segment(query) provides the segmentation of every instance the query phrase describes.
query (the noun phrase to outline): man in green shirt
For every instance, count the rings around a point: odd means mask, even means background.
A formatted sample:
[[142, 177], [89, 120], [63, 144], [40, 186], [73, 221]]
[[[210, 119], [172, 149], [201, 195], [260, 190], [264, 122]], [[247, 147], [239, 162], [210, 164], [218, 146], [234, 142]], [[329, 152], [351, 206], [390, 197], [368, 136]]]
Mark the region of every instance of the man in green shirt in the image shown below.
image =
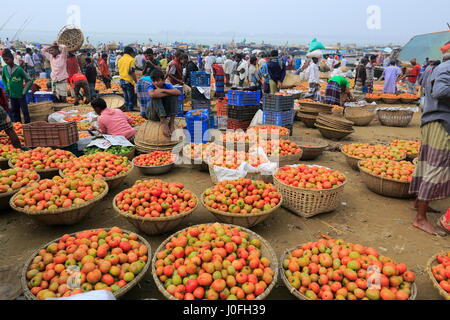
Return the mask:
[[3, 59], [6, 65], [3, 67], [2, 78], [6, 91], [10, 97], [12, 118], [13, 122], [22, 122], [21, 115], [21, 110], [23, 114], [25, 123], [29, 123], [30, 119], [27, 102], [25, 96], [32, 86], [33, 82], [30, 76], [19, 66], [14, 63], [14, 57], [10, 50], [5, 50], [3, 53]]
[[324, 102], [326, 104], [343, 106], [348, 100], [354, 99], [350, 91], [350, 84], [349, 80], [342, 76], [337, 75], [331, 78], [328, 83], [326, 90]]

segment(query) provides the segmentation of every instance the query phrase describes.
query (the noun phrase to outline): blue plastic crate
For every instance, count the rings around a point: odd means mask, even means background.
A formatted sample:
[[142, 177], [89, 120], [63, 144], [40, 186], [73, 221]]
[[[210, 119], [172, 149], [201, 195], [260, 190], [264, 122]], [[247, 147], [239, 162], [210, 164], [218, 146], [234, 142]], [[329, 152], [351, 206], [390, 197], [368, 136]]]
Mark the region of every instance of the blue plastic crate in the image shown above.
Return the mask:
[[192, 86], [201, 87], [209, 87], [210, 85], [210, 74], [207, 73], [203, 71], [200, 71], [196, 72], [191, 72], [191, 84]]
[[178, 112], [177, 116], [179, 117], [183, 117], [184, 115], [184, 98], [185, 98], [184, 94], [183, 87], [179, 86], [175, 86], [175, 88], [179, 90], [181, 93], [180, 97], [179, 95], [178, 98]]
[[29, 91], [26, 95], [25, 97], [26, 99], [27, 104], [33, 103], [34, 101], [34, 96], [32, 92], [33, 91]]
[[267, 125], [286, 126], [293, 124], [294, 120], [294, 110], [289, 110], [291, 111], [264, 111], [263, 114], [263, 123]]
[[36, 93], [32, 96], [34, 97], [34, 101], [35, 103], [49, 101], [54, 101], [53, 93]]
[[[191, 137], [191, 142], [198, 143], [205, 143], [209, 141], [209, 137], [204, 134], [210, 129], [211, 123], [211, 115], [208, 109], [200, 109], [196, 110], [192, 110], [186, 113], [185, 117], [187, 129]], [[214, 125], [214, 117], [212, 121]]]
[[260, 105], [261, 97], [261, 93], [259, 90], [254, 92], [250, 92], [235, 90], [230, 90], [227, 95], [228, 99], [228, 103], [229, 105], [238, 106], [256, 106]]

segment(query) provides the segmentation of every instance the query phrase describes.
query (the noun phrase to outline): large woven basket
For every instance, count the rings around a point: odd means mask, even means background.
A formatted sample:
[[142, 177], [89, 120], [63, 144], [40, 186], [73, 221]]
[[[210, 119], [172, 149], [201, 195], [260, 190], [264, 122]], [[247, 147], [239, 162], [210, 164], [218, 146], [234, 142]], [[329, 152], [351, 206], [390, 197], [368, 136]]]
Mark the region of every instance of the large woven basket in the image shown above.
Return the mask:
[[184, 213], [169, 217], [157, 217], [147, 218], [136, 215], [129, 214], [122, 211], [118, 208], [116, 204], [116, 200], [117, 196], [113, 199], [113, 207], [116, 212], [126, 219], [139, 230], [144, 233], [151, 236], [163, 234], [173, 230], [194, 212], [198, 207], [198, 198], [193, 194], [197, 201], [196, 207], [189, 211]]
[[413, 197], [409, 192], [410, 182], [404, 182], [392, 179], [377, 176], [369, 172], [360, 166], [360, 163], [358, 163], [358, 167], [361, 174], [362, 180], [368, 189], [380, 195], [389, 197], [407, 199]]
[[304, 218], [309, 218], [322, 213], [332, 212], [340, 205], [346, 181], [340, 186], [334, 189], [318, 190], [302, 189], [287, 185], [282, 182], [274, 175], [274, 184], [277, 189], [283, 196], [283, 207]]
[[281, 207], [282, 203], [282, 197], [280, 200], [279, 204], [275, 207], [270, 210], [256, 214], [237, 214], [225, 212], [208, 207], [204, 202], [205, 194], [203, 193], [201, 197], [201, 200], [204, 207], [217, 218], [220, 222], [228, 224], [238, 225], [247, 228], [251, 228], [261, 223], [267, 219], [271, 214], [275, 212]]
[[[51, 179], [59, 174], [59, 170], [58, 168], [54, 168], [52, 169], [31, 169], [34, 171], [38, 173], [41, 179]], [[15, 165], [11, 162], [11, 158], [8, 163], [9, 167], [11, 168], [15, 168]]]
[[341, 151], [342, 153], [345, 157], [347, 162], [351, 168], [357, 171], [359, 170], [358, 164], [360, 160], [364, 160], [363, 159], [350, 155], [344, 152], [341, 147]]
[[81, 205], [67, 209], [62, 208], [54, 210], [48, 210], [42, 213], [34, 213], [30, 211], [17, 207], [14, 203], [15, 198], [17, 195], [13, 196], [10, 200], [10, 204], [11, 208], [20, 213], [24, 214], [33, 219], [47, 225], [72, 225], [77, 223], [83, 219], [93, 208], [97, 202], [101, 201], [107, 194], [109, 190], [108, 186], [105, 182], [105, 189], [103, 193], [96, 197], [96, 198]]
[[55, 103], [54, 102], [53, 107], [54, 112], [58, 112], [63, 110], [63, 109], [72, 107], [75, 105], [68, 103]]
[[[101, 179], [105, 181], [106, 181], [110, 190], [112, 190], [118, 188], [131, 172], [133, 171], [134, 167], [133, 162], [129, 162], [131, 163], [131, 167], [128, 171], [112, 177], [105, 177]], [[66, 176], [61, 169], [60, 171], [59, 169], [59, 175], [64, 178]]]
[[79, 112], [80, 113], [87, 113], [94, 112], [94, 110], [92, 107], [85, 105], [81, 106], [70, 106], [62, 108], [60, 111], [65, 112], [67, 112], [75, 110]]
[[301, 161], [308, 160], [313, 160], [319, 157], [324, 151], [328, 146], [328, 144], [325, 140], [307, 137], [292, 137], [290, 140], [294, 141], [302, 150], [302, 154]]
[[377, 115], [378, 113], [378, 118], [381, 124], [385, 126], [398, 127], [406, 127], [410, 124], [412, 120], [414, 115], [413, 111], [402, 110], [392, 111], [382, 110], [378, 110]]
[[350, 131], [346, 130], [342, 130], [334, 129], [332, 128], [319, 125], [316, 123], [315, 125], [319, 130], [323, 137], [334, 140], [340, 140], [344, 138], [353, 133], [354, 133], [354, 130]]
[[400, 98], [382, 98], [383, 102], [387, 104], [398, 104], [400, 100]]
[[[301, 248], [301, 245], [294, 248], [285, 250], [281, 258], [281, 263], [279, 264], [280, 268], [279, 273], [280, 271], [280, 276], [284, 284], [291, 294], [300, 300], [312, 300], [302, 294], [290, 284], [286, 276], [285, 271], [283, 267], [283, 261], [288, 258], [289, 254], [294, 250]], [[408, 300], [415, 300], [417, 295], [417, 285], [414, 283], [411, 287], [411, 294]]]
[[106, 95], [102, 97], [103, 101], [104, 99], [106, 103], [108, 108], [113, 109], [123, 109], [125, 105], [125, 100], [122, 96], [118, 95], [110, 94], [112, 95]]
[[437, 260], [437, 256], [441, 254], [447, 255], [447, 252], [444, 252], [434, 255], [428, 260], [426, 268], [427, 273], [433, 285], [438, 291], [441, 296], [446, 300], [450, 300], [450, 294], [448, 293], [441, 287], [440, 286], [438, 282], [435, 278], [432, 272], [432, 267], [438, 264]]
[[345, 109], [344, 114], [344, 115], [346, 119], [351, 121], [357, 126], [366, 126], [370, 124], [373, 120], [375, 118], [376, 114], [375, 112], [371, 111], [364, 107], [350, 107]]
[[[267, 240], [250, 230], [239, 226], [233, 225], [229, 225], [230, 227], [235, 228], [240, 228], [240, 230], [249, 234], [251, 238], [247, 240], [257, 239], [261, 241], [261, 250], [262, 256], [267, 257], [270, 261], [270, 266], [274, 272], [273, 278], [271, 284], [267, 288], [264, 293], [254, 299], [257, 300], [263, 300], [267, 298], [275, 286], [278, 280], [279, 266], [278, 260], [274, 250], [270, 245]], [[169, 300], [178, 300], [166, 290], [156, 274], [156, 270], [157, 252], [164, 251], [167, 243], [174, 237], [180, 233], [190, 228], [186, 228], [172, 235], [163, 242], [155, 252], [152, 261], [152, 267], [151, 271], [155, 282], [160, 292]], [[199, 225], [190, 227], [191, 228], [201, 226]], [[211, 224], [203, 224], [206, 225], [213, 225]]]
[[[4, 210], [10, 207], [10, 199], [21, 189], [18, 189], [7, 193], [0, 194], [0, 210]], [[40, 176], [38, 174], [38, 179], [35, 181], [30, 181], [30, 183], [36, 182], [40, 180]], [[25, 185], [24, 187], [26, 187]]]
[[[29, 266], [34, 258], [38, 255], [40, 250], [45, 249], [51, 244], [59, 241], [59, 238], [58, 238], [42, 246], [33, 253], [30, 258], [26, 261], [22, 270], [21, 277], [21, 284], [24, 294], [25, 298], [28, 300], [39, 300], [36, 296], [32, 294], [28, 287], [26, 278], [26, 274]], [[150, 260], [148, 260], [144, 267], [138, 275], [136, 275], [134, 279], [126, 285], [117, 291], [113, 292], [113, 294], [116, 298], [120, 298], [129, 291], [140, 282], [147, 272], [150, 266]], [[147, 240], [138, 234], [138, 241], [148, 247], [147, 255], [149, 259], [152, 255], [151, 247]], [[122, 231], [128, 234], [132, 233], [131, 231], [123, 230]], [[110, 231], [110, 228], [102, 228], [106, 231]], [[72, 236], [76, 236], [77, 232], [70, 235]]]
[[72, 25], [68, 25], [63, 28], [59, 33], [58, 38], [58, 43], [67, 46], [67, 51], [72, 52], [79, 50], [82, 46], [84, 42], [84, 36], [81, 30], [76, 26]]
[[300, 153], [282, 156], [269, 156], [269, 160], [272, 162], [278, 163], [279, 165], [279, 167], [281, 167], [289, 165], [298, 164], [303, 155], [303, 151], [301, 149]]

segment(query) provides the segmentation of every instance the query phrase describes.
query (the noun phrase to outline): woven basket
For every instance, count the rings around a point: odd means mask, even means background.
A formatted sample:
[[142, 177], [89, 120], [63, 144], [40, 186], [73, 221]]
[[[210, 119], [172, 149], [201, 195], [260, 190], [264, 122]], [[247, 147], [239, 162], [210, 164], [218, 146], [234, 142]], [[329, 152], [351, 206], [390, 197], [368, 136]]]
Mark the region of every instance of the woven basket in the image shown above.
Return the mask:
[[151, 236], [163, 234], [173, 230], [198, 208], [198, 201], [197, 197], [193, 194], [197, 201], [196, 207], [189, 211], [175, 216], [167, 217], [157, 217], [147, 218], [135, 215], [125, 213], [119, 209], [116, 205], [116, 201], [117, 195], [113, 201], [113, 207], [116, 212], [126, 219], [140, 231], [146, 234]]
[[413, 119], [414, 113], [415, 112], [403, 110], [393, 111], [382, 110], [378, 110], [377, 115], [378, 113], [378, 118], [381, 124], [385, 126], [400, 127], [407, 127]]
[[[3, 210], [9, 208], [10, 199], [18, 192], [21, 190], [19, 189], [6, 193], [0, 194], [0, 210]], [[40, 181], [40, 177], [38, 174], [38, 179], [30, 182], [31, 183]], [[23, 188], [26, 187], [25, 185]]]
[[319, 130], [322, 135], [326, 138], [334, 140], [340, 140], [344, 138], [353, 133], [354, 133], [354, 130], [350, 131], [344, 130], [339, 130], [326, 127], [316, 124], [315, 125]]
[[283, 196], [283, 207], [304, 218], [309, 218], [322, 213], [333, 212], [340, 204], [344, 188], [347, 181], [337, 188], [325, 190], [314, 190], [297, 188], [285, 184], [274, 176], [274, 184], [277, 189]]
[[441, 254], [447, 255], [447, 252], [443, 252], [433, 256], [428, 260], [426, 270], [429, 277], [433, 285], [438, 291], [441, 296], [446, 300], [450, 300], [450, 294], [446, 292], [443, 288], [441, 288], [438, 282], [435, 278], [432, 272], [432, 267], [438, 264], [437, 260], [437, 256]]
[[410, 182], [404, 182], [392, 179], [377, 176], [369, 172], [363, 168], [362, 169], [358, 162], [358, 167], [361, 173], [362, 180], [368, 189], [380, 195], [389, 197], [407, 199], [413, 197], [409, 192]]
[[357, 126], [366, 126], [370, 124], [376, 116], [375, 112], [373, 112], [366, 109], [368, 108], [362, 107], [351, 107], [345, 109], [344, 114], [345, 118], [351, 121]]
[[[36, 296], [32, 294], [28, 287], [27, 282], [26, 275], [29, 266], [34, 258], [38, 255], [40, 250], [45, 249], [51, 244], [59, 242], [59, 238], [58, 238], [42, 246], [33, 253], [30, 258], [26, 261], [22, 270], [21, 277], [21, 284], [24, 294], [25, 298], [28, 300], [39, 300]], [[134, 279], [126, 285], [117, 291], [113, 292], [113, 294], [116, 298], [120, 298], [129, 291], [140, 282], [147, 272], [150, 266], [150, 261], [147, 261], [144, 267], [138, 275], [136, 275]], [[147, 255], [149, 259], [152, 255], [151, 247], [147, 240], [141, 236], [137, 235], [139, 242], [143, 244], [148, 247]], [[122, 231], [128, 234], [132, 233], [131, 231], [123, 230]], [[110, 228], [102, 228], [106, 231], [110, 231]], [[76, 236], [77, 232], [70, 235], [72, 236]]]
[[[131, 167], [127, 172], [125, 172], [120, 174], [113, 177], [105, 177], [101, 179], [105, 181], [106, 181], [110, 190], [112, 190], [118, 188], [127, 177], [133, 170], [134, 168], [134, 164], [130, 161]], [[60, 171], [59, 169], [59, 175], [64, 178], [66, 177], [61, 169]]]
[[[264, 293], [254, 299], [256, 300], [263, 300], [267, 298], [275, 286], [278, 280], [279, 266], [277, 257], [274, 250], [270, 245], [267, 240], [250, 230], [242, 227], [233, 225], [228, 225], [233, 228], [239, 227], [242, 232], [246, 232], [250, 235], [250, 239], [247, 240], [257, 239], [261, 241], [261, 250], [262, 256], [267, 257], [270, 261], [270, 266], [274, 272], [273, 279], [271, 283], [267, 288]], [[166, 244], [171, 241], [171, 239], [180, 233], [190, 228], [186, 228], [172, 235], [163, 242], [155, 252], [152, 261], [152, 267], [151, 272], [153, 276], [155, 282], [160, 292], [169, 300], [178, 300], [166, 290], [156, 274], [156, 269], [157, 253], [165, 250]], [[190, 227], [191, 228], [201, 226], [199, 225]], [[205, 225], [213, 225], [211, 224], [202, 224]]]
[[125, 105], [125, 100], [122, 96], [116, 95], [107, 95], [102, 97], [102, 98], [106, 103], [108, 108], [113, 109], [123, 109]]
[[[40, 170], [38, 169], [31, 169], [34, 171], [38, 173], [41, 179], [51, 179], [56, 176], [58, 175], [59, 171], [58, 167], [53, 169]], [[11, 168], [15, 168], [15, 166], [13, 163], [12, 165], [11, 158], [8, 163], [9, 167]]]
[[305, 137], [292, 137], [290, 140], [294, 141], [302, 150], [302, 154], [301, 161], [308, 160], [313, 160], [319, 157], [324, 151], [328, 147], [328, 143], [324, 140], [320, 139]]
[[68, 112], [74, 110], [78, 111], [80, 113], [87, 113], [94, 112], [94, 110], [92, 107], [84, 105], [85, 106], [73, 106], [65, 107], [59, 111], [66, 112]]
[[418, 99], [408, 99], [402, 98], [400, 99], [402, 103], [409, 104], [414, 104], [418, 102]]
[[[294, 250], [301, 248], [301, 245], [295, 248], [291, 249], [287, 249], [283, 254], [281, 258], [281, 262], [279, 265], [280, 271], [279, 269], [280, 276], [284, 284], [291, 294], [300, 300], [312, 300], [302, 294], [290, 284], [286, 276], [285, 271], [283, 267], [283, 261], [288, 258], [289, 254]], [[411, 294], [408, 300], [415, 300], [417, 295], [417, 285], [414, 283], [411, 287]]]
[[204, 201], [205, 197], [204, 192], [201, 197], [201, 200], [204, 207], [217, 218], [220, 222], [228, 224], [237, 225], [247, 228], [251, 228], [261, 223], [266, 220], [269, 216], [280, 208], [282, 204], [282, 197], [280, 201], [277, 206], [270, 210], [256, 214], [237, 214], [226, 212], [221, 211], [211, 208], [206, 205]]
[[34, 213], [24, 209], [17, 207], [14, 202], [16, 195], [10, 199], [10, 204], [11, 208], [18, 212], [26, 215], [35, 220], [47, 225], [72, 225], [77, 223], [83, 219], [93, 208], [97, 202], [101, 201], [107, 194], [109, 190], [108, 186], [106, 183], [104, 192], [94, 199], [83, 204], [79, 206], [74, 207], [67, 209], [62, 208], [50, 211], [51, 210], [41, 213]]
[[[272, 183], [273, 181], [273, 177], [268, 175], [263, 175], [259, 172], [255, 172], [253, 173], [248, 173], [245, 178], [248, 179], [260, 181], [264, 181], [266, 183]], [[218, 179], [214, 171], [214, 166], [212, 165], [208, 165], [210, 175], [212, 182], [214, 185], [219, 183]]]
[[400, 100], [400, 98], [382, 98], [383, 102], [387, 104], [398, 104], [398, 103]]
[[269, 160], [272, 162], [278, 163], [280, 168], [284, 166], [298, 164], [303, 155], [303, 151], [300, 151], [300, 153], [283, 156], [269, 156]]
[[54, 102], [53, 107], [54, 112], [58, 112], [61, 111], [66, 108], [73, 107], [73, 104], [67, 103], [55, 103]]
[[364, 160], [363, 159], [353, 156], [350, 155], [344, 152], [341, 147], [341, 152], [345, 157], [347, 162], [351, 168], [357, 171], [359, 170], [359, 168], [358, 164], [360, 160]]
[[84, 36], [81, 30], [76, 26], [72, 25], [68, 25], [63, 28], [59, 33], [58, 38], [58, 43], [67, 46], [67, 51], [72, 52], [79, 50], [82, 46], [84, 42]]
[[299, 120], [304, 123], [304, 125], [308, 128], [315, 128], [316, 119], [314, 118], [315, 119], [303, 117], [299, 117]]

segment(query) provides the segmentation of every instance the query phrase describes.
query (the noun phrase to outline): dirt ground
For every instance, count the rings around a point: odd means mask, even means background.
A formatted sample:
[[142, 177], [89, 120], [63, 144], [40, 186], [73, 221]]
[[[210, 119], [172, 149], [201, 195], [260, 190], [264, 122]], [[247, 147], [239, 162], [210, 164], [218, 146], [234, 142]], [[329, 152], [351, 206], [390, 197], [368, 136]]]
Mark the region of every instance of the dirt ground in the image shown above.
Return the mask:
[[[343, 155], [338, 152], [326, 152], [323, 156], [312, 163], [331, 167], [343, 171], [347, 176], [350, 182], [346, 185], [342, 205], [335, 212], [320, 215], [307, 220], [281, 209], [270, 218], [252, 230], [268, 240], [280, 258], [284, 250], [309, 241], [315, 241], [323, 232], [335, 237], [377, 248], [381, 254], [389, 256], [408, 265], [417, 274], [418, 299], [441, 299], [425, 272], [426, 261], [434, 254], [450, 247], [450, 238], [433, 237], [417, 230], [411, 224], [415, 214], [412, 209], [413, 201], [392, 199], [380, 196], [369, 191], [361, 181], [359, 174], [348, 166]], [[112, 198], [123, 189], [130, 187], [136, 179], [143, 178], [136, 169], [127, 179], [121, 189], [113, 190], [80, 224], [69, 227], [50, 227], [39, 224], [13, 211], [2, 212], [0, 222], [0, 267], [11, 267], [19, 270], [27, 258], [40, 246], [64, 234], [92, 228], [119, 226], [129, 230], [136, 229], [112, 210]], [[356, 132], [345, 140], [338, 143], [329, 141], [334, 145], [356, 142], [373, 143], [386, 143], [395, 138], [414, 139], [420, 138], [419, 115], [416, 116], [409, 128], [400, 128], [382, 127], [376, 120], [368, 127], [356, 127]], [[177, 168], [169, 174], [161, 177], [166, 180], [181, 182], [198, 195], [211, 185], [209, 174], [185, 168]], [[154, 283], [152, 275], [149, 271], [142, 282], [125, 296], [125, 299], [164, 299]], [[216, 222], [214, 217], [201, 206], [180, 228], [202, 223]], [[268, 299], [294, 299], [280, 281]], [[302, 124], [296, 121], [294, 135], [299, 136], [307, 134], [313, 137], [321, 137], [317, 130], [305, 129]], [[146, 236], [154, 251], [169, 234], [153, 237]], [[443, 212], [450, 207], [450, 199], [432, 204]], [[8, 283], [11, 289], [18, 285], [18, 281], [9, 279]], [[436, 214], [430, 214], [429, 219], [436, 221], [440, 216]]]

